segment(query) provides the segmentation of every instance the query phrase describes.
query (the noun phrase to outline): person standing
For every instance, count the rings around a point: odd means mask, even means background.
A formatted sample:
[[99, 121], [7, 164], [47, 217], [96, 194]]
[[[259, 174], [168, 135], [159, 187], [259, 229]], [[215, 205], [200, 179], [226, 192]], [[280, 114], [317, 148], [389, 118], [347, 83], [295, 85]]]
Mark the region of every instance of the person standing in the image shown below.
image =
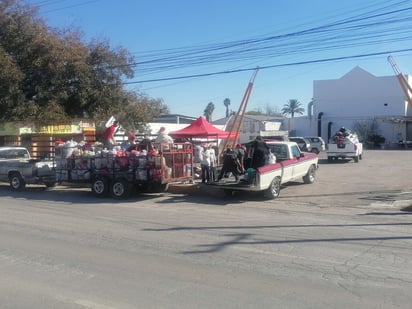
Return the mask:
[[263, 166], [268, 163], [269, 153], [269, 148], [266, 143], [261, 136], [257, 136], [255, 140], [252, 145], [252, 149], [253, 153], [252, 158], [251, 167], [255, 169]]
[[222, 168], [218, 177], [218, 181], [219, 181], [223, 178], [225, 174], [230, 173], [232, 173], [235, 178], [235, 181], [238, 182], [239, 180], [239, 169], [238, 162], [237, 153], [230, 148], [229, 149], [228, 147], [223, 156], [223, 164]]
[[210, 167], [211, 163], [210, 158], [210, 152], [209, 148], [204, 148], [203, 152], [202, 153], [201, 172], [201, 175], [202, 183], [209, 183], [210, 181]]
[[161, 127], [156, 138], [155, 143], [157, 143], [161, 144], [160, 147], [161, 151], [169, 151], [171, 148], [170, 144], [171, 144], [174, 142], [172, 138], [166, 133], [166, 129], [165, 127]]
[[209, 149], [210, 159], [209, 175], [209, 179], [212, 183], [213, 182], [216, 180], [216, 174], [217, 158], [215, 149], [212, 144], [209, 144], [208, 149]]
[[120, 122], [119, 121], [115, 121], [114, 123], [105, 129], [102, 135], [103, 140], [103, 144], [108, 150], [112, 150], [114, 146], [115, 144], [116, 146], [115, 135], [115, 134], [117, 130], [120, 126]]
[[159, 143], [166, 144], [172, 143], [174, 142], [172, 138], [166, 133], [166, 129], [165, 127], [161, 127], [156, 138], [155, 143]]
[[136, 145], [135, 140], [136, 142], [136, 137], [134, 133], [132, 131], [128, 131], [126, 134], [128, 140], [123, 146], [123, 148], [127, 151], [129, 151], [136, 150]]

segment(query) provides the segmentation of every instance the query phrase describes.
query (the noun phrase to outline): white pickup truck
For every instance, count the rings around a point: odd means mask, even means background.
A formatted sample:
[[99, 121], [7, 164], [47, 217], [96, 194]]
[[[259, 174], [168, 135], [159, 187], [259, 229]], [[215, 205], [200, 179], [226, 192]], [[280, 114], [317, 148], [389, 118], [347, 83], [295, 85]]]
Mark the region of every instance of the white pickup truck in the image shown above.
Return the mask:
[[0, 182], [8, 182], [13, 190], [21, 190], [25, 188], [26, 184], [43, 184], [49, 187], [56, 185], [54, 167], [53, 161], [40, 161], [32, 158], [28, 149], [21, 147], [0, 147]]
[[273, 199], [279, 197], [281, 185], [293, 181], [302, 179], [304, 183], [310, 184], [315, 181], [315, 176], [318, 165], [318, 155], [311, 153], [301, 152], [298, 145], [294, 142], [271, 141], [266, 143], [276, 157], [276, 163], [266, 165], [255, 170], [249, 168], [245, 175], [241, 178], [239, 182], [235, 182], [228, 180], [221, 182], [212, 183], [211, 185], [224, 190], [227, 195], [232, 195], [237, 191], [262, 192], [266, 198]]
[[363, 145], [359, 141], [358, 137], [356, 133], [343, 127], [335, 133], [327, 147], [327, 154], [328, 162], [331, 162], [340, 158], [345, 159], [353, 159], [356, 164], [362, 159], [363, 149]]
[[355, 163], [357, 163], [362, 159], [363, 147], [362, 143], [358, 142], [348, 142], [344, 143], [329, 143], [327, 149], [327, 154], [328, 162], [332, 162], [332, 161], [340, 158], [343, 159], [353, 159]]

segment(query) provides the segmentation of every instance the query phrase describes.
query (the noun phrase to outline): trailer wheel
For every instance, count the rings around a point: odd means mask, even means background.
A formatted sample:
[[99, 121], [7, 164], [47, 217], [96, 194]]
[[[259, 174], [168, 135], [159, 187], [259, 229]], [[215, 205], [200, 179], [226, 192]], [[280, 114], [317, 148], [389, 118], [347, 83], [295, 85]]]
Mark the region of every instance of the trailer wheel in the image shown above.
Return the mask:
[[108, 195], [109, 191], [109, 182], [107, 178], [103, 177], [96, 177], [92, 183], [91, 188], [93, 194], [97, 197], [104, 197]]
[[314, 165], [311, 165], [307, 173], [303, 178], [304, 183], [309, 184], [310, 184], [314, 183], [315, 179], [316, 171], [316, 169]]
[[12, 173], [9, 178], [10, 183], [10, 187], [14, 190], [19, 191], [24, 189], [26, 185], [25, 181], [24, 180], [19, 173]]
[[130, 195], [131, 191], [131, 186], [129, 182], [124, 179], [118, 179], [114, 181], [113, 181], [111, 185], [111, 196], [114, 198], [118, 199], [122, 199], [126, 198]]
[[281, 181], [280, 177], [275, 177], [272, 181], [269, 187], [269, 188], [264, 191], [264, 196], [269, 199], [274, 199], [278, 197], [280, 193], [280, 189]]
[[329, 156], [327, 157], [328, 163], [331, 163], [333, 161], [333, 157], [331, 156]]

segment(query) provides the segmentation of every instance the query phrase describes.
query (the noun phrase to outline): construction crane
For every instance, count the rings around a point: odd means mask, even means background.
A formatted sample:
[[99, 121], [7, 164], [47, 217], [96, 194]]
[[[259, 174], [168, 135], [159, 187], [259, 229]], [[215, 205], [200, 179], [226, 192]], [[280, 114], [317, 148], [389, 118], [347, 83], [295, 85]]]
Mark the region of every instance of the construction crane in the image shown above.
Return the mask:
[[403, 91], [405, 95], [406, 99], [411, 107], [412, 107], [412, 88], [405, 76], [399, 69], [395, 61], [392, 56], [388, 56], [388, 62], [390, 63]]
[[247, 106], [257, 73], [258, 73], [259, 68], [257, 68], [252, 75], [240, 105], [238, 111], [235, 115], [233, 121], [229, 121], [228, 130], [229, 134], [227, 138], [223, 143], [221, 150], [225, 151], [224, 150], [228, 148], [234, 149], [238, 141], [243, 122]]

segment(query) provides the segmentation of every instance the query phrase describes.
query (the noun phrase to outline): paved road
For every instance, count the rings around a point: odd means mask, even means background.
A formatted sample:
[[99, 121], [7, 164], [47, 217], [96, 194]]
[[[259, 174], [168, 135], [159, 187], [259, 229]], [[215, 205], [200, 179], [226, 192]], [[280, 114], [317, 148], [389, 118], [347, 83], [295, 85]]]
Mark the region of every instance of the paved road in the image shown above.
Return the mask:
[[34, 186], [23, 192], [11, 192], [6, 185], [0, 186], [0, 308], [410, 308], [412, 299], [412, 212], [406, 211], [412, 203], [412, 151], [369, 151], [360, 163], [326, 163], [322, 156], [316, 183], [309, 185], [296, 183], [282, 189], [280, 197], [274, 202], [243, 194], [230, 198], [206, 186], [174, 187], [166, 194], [134, 196], [125, 201], [94, 198], [87, 189], [60, 187], [49, 190]]

